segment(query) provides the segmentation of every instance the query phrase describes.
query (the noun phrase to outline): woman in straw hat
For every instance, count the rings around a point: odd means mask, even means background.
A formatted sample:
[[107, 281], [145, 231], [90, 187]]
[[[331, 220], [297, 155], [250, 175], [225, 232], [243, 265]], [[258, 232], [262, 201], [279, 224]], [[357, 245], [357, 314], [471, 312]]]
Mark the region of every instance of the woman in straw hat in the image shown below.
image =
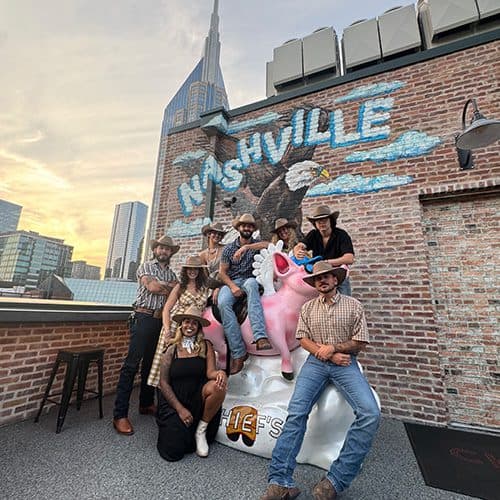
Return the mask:
[[185, 454], [195, 451], [201, 457], [208, 457], [209, 443], [214, 441], [219, 425], [221, 407], [226, 393], [227, 376], [223, 370], [216, 370], [215, 354], [212, 345], [204, 339], [202, 327], [207, 327], [211, 323], [202, 316], [202, 311], [195, 306], [191, 306], [185, 312], [176, 314], [172, 318], [178, 325], [174, 337], [169, 339], [167, 351], [162, 357], [159, 393], [159, 405], [157, 421], [159, 429], [157, 447], [161, 456], [168, 461], [176, 461], [182, 459]]
[[296, 230], [297, 224], [293, 221], [289, 221], [285, 218], [278, 218], [275, 222], [275, 226], [273, 230], [271, 230], [272, 236], [271, 243], [276, 244], [279, 240], [283, 240], [283, 252], [288, 253], [292, 251], [294, 247], [298, 242]]
[[157, 387], [159, 383], [159, 369], [161, 357], [165, 350], [167, 340], [175, 334], [178, 325], [173, 318], [174, 315], [182, 313], [193, 305], [203, 311], [206, 306], [208, 298], [211, 292], [207, 284], [207, 266], [203, 264], [199, 256], [195, 255], [188, 257], [181, 269], [180, 279], [180, 283], [175, 286], [169, 296], [163, 310], [162, 316], [163, 328], [158, 341], [154, 358], [148, 379], [148, 384], [152, 386]]

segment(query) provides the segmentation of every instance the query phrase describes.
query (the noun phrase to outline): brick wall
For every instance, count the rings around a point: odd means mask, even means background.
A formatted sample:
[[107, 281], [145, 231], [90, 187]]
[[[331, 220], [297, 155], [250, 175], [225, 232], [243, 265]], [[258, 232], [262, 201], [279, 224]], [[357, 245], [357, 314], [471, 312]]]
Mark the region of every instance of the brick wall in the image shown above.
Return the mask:
[[[342, 108], [346, 131], [356, 130], [360, 100], [336, 104], [336, 99], [361, 86], [392, 81], [404, 82], [404, 86], [392, 95], [394, 102], [390, 120], [390, 139], [335, 149], [328, 144], [316, 145], [311, 159], [325, 167], [333, 178], [345, 174], [375, 176], [390, 173], [398, 176], [411, 175], [415, 181], [404, 186], [370, 193], [304, 198], [300, 207], [306, 216], [316, 204], [326, 204], [340, 211], [339, 226], [349, 230], [355, 246], [356, 262], [352, 269], [353, 293], [365, 306], [373, 343], [361, 359], [368, 377], [380, 396], [384, 414], [398, 418], [443, 424], [453, 421], [488, 426], [500, 426], [500, 418], [493, 408], [486, 410], [485, 400], [494, 398], [498, 371], [491, 344], [495, 340], [488, 332], [477, 335], [474, 344], [481, 351], [472, 356], [469, 365], [479, 362], [480, 354], [485, 354], [485, 361], [480, 363], [484, 396], [475, 399], [470, 396], [478, 382], [467, 368], [450, 383], [450, 364], [458, 362], [449, 350], [450, 334], [446, 333], [446, 320], [435, 307], [441, 291], [454, 284], [454, 280], [436, 269], [437, 258], [430, 253], [427, 230], [428, 207], [421, 200], [437, 193], [448, 196], [469, 191], [480, 192], [500, 183], [500, 149], [497, 144], [474, 151], [475, 169], [465, 171], [459, 169], [452, 135], [461, 128], [461, 110], [467, 98], [476, 97], [482, 111], [489, 117], [500, 117], [500, 99], [498, 81], [500, 70], [500, 42], [495, 41], [290, 99], [237, 116], [234, 121], [249, 120], [270, 112], [282, 115], [274, 127], [261, 125], [229, 138], [223, 135], [210, 138], [199, 127], [172, 134], [169, 141], [157, 234], [163, 233], [176, 220], [190, 221], [205, 215], [205, 204], [199, 206], [187, 217], [182, 213], [176, 190], [180, 183], [188, 181], [200, 168], [175, 166], [171, 163], [180, 154], [201, 148], [214, 153], [221, 162], [229, 156], [236, 157], [236, 140], [288, 125], [294, 109], [319, 107], [327, 111]], [[408, 130], [416, 130], [441, 138], [442, 143], [424, 155], [392, 161], [348, 163], [343, 158], [354, 152], [383, 146]], [[247, 183], [242, 183], [234, 194], [239, 202], [229, 209], [221, 201], [227, 194], [217, 187], [214, 219], [228, 225], [235, 215], [248, 210], [249, 203], [258, 203]], [[174, 268], [189, 254], [201, 248], [201, 236], [180, 238], [181, 250], [173, 262]], [[283, 168], [262, 163], [251, 165], [245, 172], [247, 180], [261, 169]], [[481, 282], [490, 271], [471, 262], [468, 268]], [[482, 232], [468, 232], [467, 237], [473, 245], [483, 239]], [[302, 231], [306, 232], [312, 227], [303, 217]], [[460, 396], [455, 399], [449, 388], [455, 388]], [[281, 193], [276, 193], [275, 206], [279, 206]], [[498, 246], [498, 225], [493, 242]], [[270, 214], [271, 219], [290, 214]], [[474, 310], [476, 303], [471, 299], [469, 306]], [[447, 224], [444, 217], [438, 224]]]
[[[98, 345], [105, 348], [104, 369], [104, 393], [109, 394], [115, 391], [121, 364], [126, 354], [128, 345], [128, 329], [125, 321], [100, 321], [102, 322], [56, 323], [0, 323], [0, 425], [34, 417], [37, 412], [54, 362], [59, 349], [72, 347]], [[61, 392], [64, 378], [65, 364], [62, 364], [53, 385], [52, 392]], [[97, 371], [94, 364], [90, 366], [86, 388], [93, 389], [97, 387]], [[48, 402], [43, 411], [47, 411], [53, 404]]]

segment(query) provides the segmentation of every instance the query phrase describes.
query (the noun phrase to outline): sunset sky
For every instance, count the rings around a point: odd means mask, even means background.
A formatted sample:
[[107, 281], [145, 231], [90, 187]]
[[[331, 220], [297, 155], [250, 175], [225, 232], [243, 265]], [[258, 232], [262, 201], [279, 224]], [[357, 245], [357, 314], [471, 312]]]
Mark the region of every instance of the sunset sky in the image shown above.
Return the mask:
[[[114, 209], [116, 203], [139, 200], [150, 206], [151, 202], [163, 109], [199, 59], [208, 29], [214, 0], [0, 0], [0, 57], [2, 64], [0, 103], [0, 198], [23, 206], [19, 229], [36, 231], [44, 235], [61, 238], [74, 247], [73, 257], [104, 268]], [[271, 60], [273, 48], [291, 38], [305, 36], [319, 27], [333, 25], [339, 36], [345, 26], [358, 19], [374, 17], [401, 3], [395, 0], [314, 0], [307, 2], [295, 0], [220, 0], [221, 63], [231, 109], [265, 98], [265, 62]]]

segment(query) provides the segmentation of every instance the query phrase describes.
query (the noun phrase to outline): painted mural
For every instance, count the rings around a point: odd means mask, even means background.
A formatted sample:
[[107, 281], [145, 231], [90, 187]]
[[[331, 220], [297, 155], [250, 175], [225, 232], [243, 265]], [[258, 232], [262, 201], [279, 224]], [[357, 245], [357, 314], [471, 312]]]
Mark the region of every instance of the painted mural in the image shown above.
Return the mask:
[[[391, 117], [398, 91], [405, 87], [405, 83], [397, 80], [358, 87], [333, 101], [334, 108], [330, 110], [311, 106], [293, 109], [284, 114], [268, 112], [256, 118], [228, 123], [221, 112], [203, 126], [218, 130], [221, 134], [219, 141], [224, 143], [215, 156], [204, 150], [188, 151], [174, 159], [173, 164], [185, 169], [190, 178], [177, 187], [177, 198], [185, 218], [172, 223], [166, 233], [178, 238], [199, 235], [201, 227], [210, 219], [189, 219], [195, 208], [203, 204], [210, 181], [218, 188], [218, 199], [229, 198], [227, 206], [233, 215], [250, 212], [260, 219], [261, 235], [267, 239], [273, 221], [279, 217], [294, 219], [301, 225], [302, 219], [301, 203], [305, 197], [311, 197], [352, 194], [363, 194], [410, 184], [415, 180], [411, 175], [398, 176], [390, 172], [390, 162], [426, 155], [441, 143], [441, 139], [418, 130], [409, 130], [395, 138], [391, 136]], [[365, 162], [387, 163], [387, 174], [371, 176], [345, 174], [334, 176], [335, 166], [314, 162], [315, 149], [321, 145], [339, 150], [339, 156], [345, 164]], [[345, 117], [342, 104], [358, 101], [356, 125], [349, 128], [353, 116]], [[348, 148], [365, 143], [368, 148], [349, 153]], [[370, 148], [369, 144], [378, 141], [390, 141], [382, 146]], [[249, 130], [248, 135], [241, 137], [241, 133]], [[238, 190], [237, 198], [230, 195]]]

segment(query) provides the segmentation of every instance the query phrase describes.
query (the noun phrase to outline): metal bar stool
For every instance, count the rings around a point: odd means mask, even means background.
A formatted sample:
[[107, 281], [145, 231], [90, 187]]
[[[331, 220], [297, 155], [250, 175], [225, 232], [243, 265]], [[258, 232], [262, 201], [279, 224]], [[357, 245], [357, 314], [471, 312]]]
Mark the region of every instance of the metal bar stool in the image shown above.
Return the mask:
[[[47, 400], [60, 406], [57, 421], [56, 433], [60, 433], [63, 425], [74, 388], [75, 379], [78, 377], [76, 408], [80, 410], [84, 392], [89, 392], [96, 395], [92, 399], [99, 399], [99, 418], [103, 418], [102, 400], [103, 392], [103, 370], [104, 348], [91, 346], [67, 349], [59, 350], [55, 361], [52, 370], [35, 422], [38, 422], [45, 404]], [[52, 396], [62, 395], [61, 400], [57, 401], [49, 398], [51, 388], [61, 362], [66, 363], [66, 369], [64, 382], [62, 392], [52, 394]], [[94, 391], [85, 389], [86, 382], [89, 364], [96, 361], [98, 370], [98, 390]]]

